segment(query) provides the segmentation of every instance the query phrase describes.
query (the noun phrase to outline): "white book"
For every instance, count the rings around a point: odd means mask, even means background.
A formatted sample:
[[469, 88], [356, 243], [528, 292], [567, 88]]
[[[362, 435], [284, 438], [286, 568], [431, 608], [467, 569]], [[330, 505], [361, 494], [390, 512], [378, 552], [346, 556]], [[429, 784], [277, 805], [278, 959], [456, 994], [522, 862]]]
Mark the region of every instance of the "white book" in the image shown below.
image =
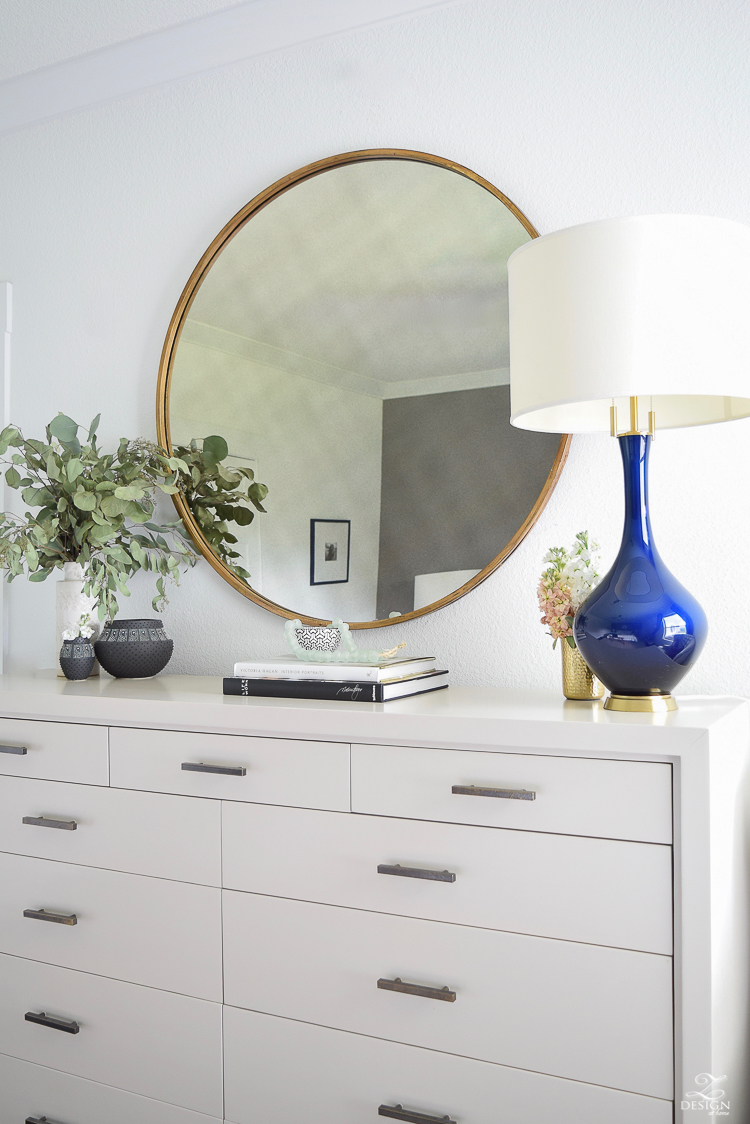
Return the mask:
[[377, 663], [327, 663], [302, 661], [292, 656], [237, 662], [234, 666], [234, 677], [268, 678], [349, 682], [372, 682], [381, 683], [400, 680], [410, 676], [427, 673], [435, 669], [436, 657], [428, 657], [384, 660]]

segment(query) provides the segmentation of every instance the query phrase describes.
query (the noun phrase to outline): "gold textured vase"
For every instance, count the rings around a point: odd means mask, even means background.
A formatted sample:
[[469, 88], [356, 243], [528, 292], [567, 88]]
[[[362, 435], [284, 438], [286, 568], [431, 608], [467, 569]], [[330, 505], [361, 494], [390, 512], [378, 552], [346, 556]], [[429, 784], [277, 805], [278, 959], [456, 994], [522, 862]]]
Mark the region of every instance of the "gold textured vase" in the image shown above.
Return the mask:
[[596, 700], [604, 697], [605, 687], [588, 666], [577, 648], [571, 647], [566, 640], [561, 640], [562, 654], [562, 665], [563, 695], [570, 700]]

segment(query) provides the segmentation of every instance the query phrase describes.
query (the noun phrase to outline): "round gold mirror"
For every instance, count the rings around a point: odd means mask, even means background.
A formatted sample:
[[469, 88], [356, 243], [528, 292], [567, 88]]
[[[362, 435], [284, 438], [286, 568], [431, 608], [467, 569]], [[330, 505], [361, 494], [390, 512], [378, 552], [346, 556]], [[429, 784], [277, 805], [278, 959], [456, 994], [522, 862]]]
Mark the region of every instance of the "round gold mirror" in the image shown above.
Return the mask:
[[494, 571], [520, 543], [543, 509], [564, 466], [570, 438], [515, 429], [509, 423], [507, 258], [537, 233], [516, 206], [481, 177], [445, 159], [410, 151], [372, 150], [332, 157], [295, 172], [257, 196], [225, 226], [204, 254], [180, 298], [165, 340], [157, 389], [158, 440], [189, 467], [194, 486], [175, 496], [176, 506], [196, 544], [214, 568], [242, 594], [279, 615], [317, 623], [342, 618], [355, 628], [376, 627], [428, 613], [462, 596]]

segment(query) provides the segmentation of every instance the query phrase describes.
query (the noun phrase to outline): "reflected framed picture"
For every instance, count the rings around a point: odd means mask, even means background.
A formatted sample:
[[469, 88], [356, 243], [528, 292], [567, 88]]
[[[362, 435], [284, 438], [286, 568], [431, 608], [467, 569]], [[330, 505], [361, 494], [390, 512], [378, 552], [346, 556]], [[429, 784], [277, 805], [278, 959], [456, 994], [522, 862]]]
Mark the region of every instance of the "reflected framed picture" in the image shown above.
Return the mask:
[[310, 519], [310, 584], [314, 585], [347, 583], [349, 579], [349, 566], [351, 527], [351, 521], [342, 519], [329, 520], [319, 519]]

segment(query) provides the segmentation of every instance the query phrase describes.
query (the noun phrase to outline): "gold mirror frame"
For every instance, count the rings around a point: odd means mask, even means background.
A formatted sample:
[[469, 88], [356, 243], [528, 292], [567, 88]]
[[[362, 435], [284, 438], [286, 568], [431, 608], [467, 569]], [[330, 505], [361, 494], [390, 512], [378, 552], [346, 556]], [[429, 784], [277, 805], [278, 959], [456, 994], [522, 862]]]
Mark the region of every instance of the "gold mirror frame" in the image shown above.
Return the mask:
[[[339, 166], [383, 159], [413, 161], [435, 165], [462, 175], [487, 190], [512, 212], [533, 239], [540, 235], [517, 206], [493, 185], [474, 172], [448, 159], [417, 151], [394, 149], [369, 149], [336, 155], [308, 165], [279, 180], [255, 197], [230, 220], [212, 242], [197, 264], [182, 293], [170, 322], [162, 352], [158, 377], [156, 411], [158, 442], [172, 455], [169, 415], [171, 380], [175, 353], [184, 324], [199, 287], [219, 254], [244, 224], [270, 202], [293, 187], [317, 175]], [[394, 625], [431, 613], [459, 599], [486, 579], [513, 553], [539, 518], [557, 483], [568, 455], [571, 436], [563, 434], [551, 469], [535, 503], [521, 527], [495, 558], [468, 582], [436, 602], [396, 617], [364, 622], [350, 622], [351, 629], [368, 629]], [[173, 498], [176, 508], [197, 548], [221, 577], [240, 593], [262, 607], [287, 619], [298, 619], [307, 624], [327, 624], [331, 622], [296, 613], [263, 597], [233, 573], [214, 553], [205, 541], [193, 516], [183, 497], [177, 493]]]

